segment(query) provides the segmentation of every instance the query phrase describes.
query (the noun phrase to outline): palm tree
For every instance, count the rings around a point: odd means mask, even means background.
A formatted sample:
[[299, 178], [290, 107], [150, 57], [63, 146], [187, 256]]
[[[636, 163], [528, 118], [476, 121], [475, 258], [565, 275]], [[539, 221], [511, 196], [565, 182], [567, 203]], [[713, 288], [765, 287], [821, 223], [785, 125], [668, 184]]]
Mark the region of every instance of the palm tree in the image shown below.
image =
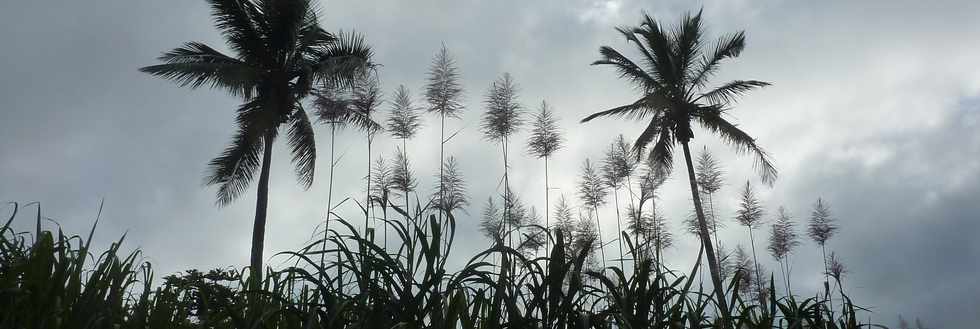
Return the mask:
[[[753, 231], [762, 223], [764, 212], [762, 205], [755, 195], [749, 182], [746, 182], [745, 186], [742, 192], [740, 206], [736, 213], [736, 220], [742, 225], [746, 227], [749, 233], [752, 252], [753, 261], [756, 266], [756, 282], [761, 283], [761, 271], [759, 267], [755, 245]], [[759, 287], [759, 294], [762, 290], [761, 284]]]
[[683, 149], [692, 197], [700, 228], [700, 237], [708, 258], [717, 299], [722, 314], [728, 314], [728, 307], [720, 277], [720, 273], [701, 204], [688, 145], [694, 135], [692, 123], [696, 122], [708, 131], [717, 134], [740, 151], [755, 154], [757, 166], [765, 183], [773, 183], [778, 174], [766, 153], [758, 146], [753, 138], [722, 116], [730, 110], [737, 97], [755, 88], [767, 86], [766, 82], [751, 80], [736, 80], [711, 89], [706, 89], [707, 82], [725, 59], [737, 57], [744, 48], [744, 33], [740, 32], [721, 37], [710, 51], [702, 38], [701, 12], [693, 16], [687, 14], [676, 28], [665, 28], [647, 14], [639, 27], [617, 29], [628, 41], [634, 44], [643, 58], [639, 65], [613, 48], [606, 46], [600, 48], [601, 59], [592, 65], [610, 65], [642, 92], [641, 97], [632, 103], [596, 113], [584, 118], [583, 123], [599, 117], [617, 116], [640, 120], [649, 118], [649, 123], [633, 145], [640, 150], [653, 143], [649, 156], [657, 165], [668, 171], [672, 166], [674, 146], [679, 143]]
[[505, 223], [509, 221], [507, 217], [511, 206], [506, 199], [506, 195], [509, 191], [508, 169], [509, 165], [508, 158], [508, 145], [509, 137], [518, 131], [523, 123], [522, 115], [523, 111], [517, 99], [517, 86], [509, 73], [505, 73], [491, 84], [485, 100], [487, 109], [481, 120], [481, 127], [487, 139], [501, 144], [504, 166], [503, 188], [505, 198], [503, 206], [503, 219]]
[[582, 168], [578, 190], [579, 197], [583, 205], [593, 210], [596, 223], [596, 236], [598, 243], [597, 248], [599, 249], [602, 261], [602, 267], [606, 268], [606, 259], [604, 253], [604, 245], [602, 240], [601, 227], [601, 223], [599, 220], [598, 208], [606, 203], [606, 198], [608, 191], [601, 177], [597, 171], [592, 165], [589, 159], [586, 159]]
[[197, 42], [189, 42], [158, 57], [163, 64], [142, 67], [140, 71], [173, 81], [179, 85], [195, 88], [206, 85], [215, 89], [222, 89], [237, 97], [242, 97], [243, 103], [237, 110], [238, 132], [222, 154], [210, 162], [206, 185], [218, 185], [217, 202], [219, 206], [227, 205], [243, 194], [259, 171], [250, 263], [252, 288], [257, 288], [261, 281], [272, 147], [281, 127], [287, 125], [288, 142], [300, 184], [307, 189], [312, 184], [316, 154], [312, 126], [300, 101], [309, 94], [314, 84], [322, 82], [350, 86], [370, 66], [371, 48], [357, 34], [335, 35], [320, 28], [312, 0], [282, 1], [254, 0], [208, 0], [216, 26], [235, 56], [230, 56], [208, 45]]
[[[427, 112], [436, 113], [440, 116], [440, 163], [444, 163], [444, 148], [447, 141], [445, 134], [445, 121], [446, 117], [458, 118], [464, 107], [462, 100], [463, 90], [459, 80], [458, 69], [453, 58], [444, 44], [435, 57], [429, 70], [425, 94], [428, 105]], [[447, 189], [445, 185], [444, 166], [440, 168], [439, 179], [438, 204], [444, 204], [442, 200]], [[443, 214], [440, 212], [440, 219]]]
[[[544, 159], [545, 173], [545, 227], [550, 230], [549, 213], [549, 197], [550, 187], [548, 177], [548, 161], [552, 154], [562, 147], [563, 140], [558, 129], [557, 123], [557, 119], [546, 102], [542, 100], [540, 110], [534, 117], [531, 131], [531, 135], [528, 141], [528, 150], [531, 155]], [[550, 254], [549, 244], [550, 238], [549, 232], [549, 238], [545, 240], [546, 254]]]

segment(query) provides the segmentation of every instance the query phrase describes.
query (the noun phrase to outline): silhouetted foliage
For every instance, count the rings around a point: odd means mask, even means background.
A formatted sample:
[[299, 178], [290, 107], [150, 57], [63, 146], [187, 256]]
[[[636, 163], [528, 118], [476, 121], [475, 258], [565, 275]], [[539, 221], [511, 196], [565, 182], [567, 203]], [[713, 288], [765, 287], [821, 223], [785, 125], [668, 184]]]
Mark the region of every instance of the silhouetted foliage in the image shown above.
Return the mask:
[[443, 185], [434, 192], [432, 197], [435, 201], [436, 207], [446, 212], [451, 212], [462, 209], [469, 204], [469, 199], [466, 193], [466, 183], [462, 176], [461, 171], [455, 158], [451, 156], [447, 160], [443, 165], [442, 171], [444, 176], [439, 180]]
[[419, 109], [413, 106], [409, 90], [404, 85], [400, 85], [395, 92], [387, 124], [389, 133], [395, 138], [402, 139], [411, 139], [417, 132], [421, 126], [420, 116], [418, 112]]
[[838, 228], [828, 206], [822, 199], [818, 199], [814, 206], [808, 226], [808, 234], [810, 238], [820, 246], [824, 246], [829, 239], [834, 235]]
[[554, 115], [553, 112], [546, 102], [542, 101], [539, 112], [534, 115], [528, 141], [528, 150], [530, 154], [536, 157], [542, 158], [551, 156], [554, 152], [561, 148], [563, 140], [560, 134], [557, 124], [557, 119]]

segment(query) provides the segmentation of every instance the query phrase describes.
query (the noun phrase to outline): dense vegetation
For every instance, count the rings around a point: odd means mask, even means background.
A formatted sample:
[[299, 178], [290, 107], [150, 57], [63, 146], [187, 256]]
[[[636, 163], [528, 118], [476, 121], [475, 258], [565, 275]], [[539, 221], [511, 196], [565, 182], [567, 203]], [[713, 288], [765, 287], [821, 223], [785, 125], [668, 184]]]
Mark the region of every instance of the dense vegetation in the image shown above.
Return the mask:
[[[232, 270], [193, 271], [165, 277], [161, 286], [154, 283], [151, 265], [141, 261], [139, 251], [121, 252], [122, 238], [100, 254], [88, 249], [94, 230], [85, 237], [44, 229], [39, 205], [34, 232], [15, 232], [10, 225], [25, 209], [15, 203], [0, 232], [0, 328], [614, 328], [694, 328], [719, 327], [719, 315], [710, 291], [704, 291], [696, 284], [697, 266], [685, 272], [676, 272], [638, 255], [630, 240], [624, 239], [632, 256], [630, 273], [614, 265], [602, 271], [587, 270], [587, 246], [576, 253], [563, 232], [557, 229], [550, 257], [531, 257], [521, 251], [499, 244], [472, 257], [464, 268], [454, 271], [445, 267], [454, 239], [455, 218], [447, 212], [441, 221], [431, 207], [409, 213], [385, 199], [383, 204], [399, 216], [383, 221], [402, 243], [386, 248], [373, 243], [373, 229], [365, 236], [344, 220], [337, 220], [339, 228], [330, 232], [326, 252], [340, 255], [323, 266], [319, 264], [320, 242], [279, 256], [295, 259], [294, 265], [280, 270], [268, 270], [257, 290], [248, 290], [250, 275]], [[738, 328], [857, 328], [867, 325], [859, 323], [861, 309], [853, 304], [842, 289], [837, 309], [832, 309], [827, 299], [815, 297], [777, 296], [772, 289], [764, 296], [741, 293], [740, 274], [736, 274], [727, 286], [732, 307], [728, 316]], [[260, 317], [249, 320], [246, 309], [254, 307]], [[404, 226], [400, 216], [410, 216], [410, 226]]]

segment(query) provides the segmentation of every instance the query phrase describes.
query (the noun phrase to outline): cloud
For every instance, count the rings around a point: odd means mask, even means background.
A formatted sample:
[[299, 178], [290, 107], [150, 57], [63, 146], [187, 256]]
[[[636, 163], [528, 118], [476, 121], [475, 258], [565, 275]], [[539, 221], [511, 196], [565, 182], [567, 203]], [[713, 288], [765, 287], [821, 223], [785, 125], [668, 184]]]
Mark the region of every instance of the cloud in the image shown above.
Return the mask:
[[[977, 194], [980, 146], [977, 136], [980, 71], [973, 64], [980, 51], [970, 40], [980, 34], [980, 23], [971, 17], [979, 5], [969, 1], [930, 3], [891, 1], [849, 2], [728, 1], [703, 3], [709, 36], [746, 29], [749, 44], [741, 59], [727, 63], [715, 82], [746, 77], [774, 82], [773, 86], [744, 98], [733, 118], [774, 155], [782, 177], [773, 188], [760, 191], [769, 210], [784, 204], [803, 222], [817, 196], [830, 200], [844, 230], [830, 243], [852, 270], [846, 282], [861, 303], [875, 308], [874, 320], [894, 324], [899, 313], [942, 327], [961, 327], [978, 320], [973, 312], [948, 312], [977, 304], [978, 284], [972, 278], [980, 252], [972, 237], [980, 210], [970, 198]], [[182, 89], [135, 71], [162, 52], [190, 40], [222, 46], [203, 2], [158, 3], [111, 0], [94, 7], [79, 3], [18, 2], [0, 4], [0, 39], [6, 42], [0, 57], [0, 155], [0, 200], [42, 201], [46, 212], [72, 232], [84, 232], [91, 224], [100, 198], [107, 198], [98, 238], [102, 245], [126, 232], [132, 247], [142, 247], [160, 273], [194, 267], [243, 266], [248, 254], [255, 191], [225, 209], [213, 206], [213, 192], [201, 184], [205, 164], [231, 140], [235, 99], [218, 91]], [[495, 195], [502, 170], [498, 146], [485, 140], [476, 128], [488, 82], [508, 71], [518, 80], [522, 102], [530, 111], [546, 99], [560, 115], [568, 144], [550, 163], [554, 194], [574, 198], [573, 185], [584, 157], [596, 159], [618, 133], [633, 139], [642, 127], [637, 123], [608, 120], [582, 125], [576, 122], [586, 114], [631, 101], [637, 95], [606, 68], [589, 66], [601, 45], [630, 49], [613, 27], [638, 23], [642, 9], [668, 23], [701, 6], [684, 1], [464, 1], [322, 1], [322, 21], [330, 31], [357, 29], [376, 49], [386, 93], [403, 83], [419, 96], [429, 60], [444, 42], [459, 60], [466, 90], [467, 109], [461, 121], [449, 121], [449, 129], [462, 131], [447, 147], [447, 154], [456, 156], [469, 183], [474, 216], [488, 196]], [[327, 161], [321, 151], [316, 184], [307, 192], [297, 187], [284, 149], [279, 147], [274, 158], [267, 255], [301, 246], [325, 215]], [[339, 172], [334, 195], [359, 197], [367, 159], [359, 132], [345, 131], [338, 135]], [[707, 146], [723, 160], [729, 183], [716, 199], [721, 213], [733, 213], [737, 187], [745, 180], [757, 181], [749, 158], [737, 156], [714, 138], [699, 132], [695, 147]], [[511, 144], [512, 183], [529, 204], [542, 204], [543, 163], [523, 154], [523, 135]], [[425, 129], [408, 147], [426, 191], [434, 187], [430, 169], [438, 164], [437, 132], [430, 116]], [[678, 231], [691, 205], [682, 172], [666, 185], [661, 203]], [[817, 251], [807, 244], [794, 257], [794, 287], [815, 291], [820, 279]], [[459, 258], [487, 245], [478, 235], [475, 218], [460, 218]], [[668, 253], [673, 263], [685, 267], [696, 250], [692, 238], [679, 235], [678, 247]], [[721, 236], [729, 245], [748, 242], [744, 231], [731, 224]], [[375, 150], [390, 156], [394, 143], [382, 139]], [[322, 151], [330, 140], [324, 128], [316, 137]], [[350, 201], [341, 207], [344, 216], [357, 217]], [[603, 232], [611, 232], [616, 223], [606, 222]]]

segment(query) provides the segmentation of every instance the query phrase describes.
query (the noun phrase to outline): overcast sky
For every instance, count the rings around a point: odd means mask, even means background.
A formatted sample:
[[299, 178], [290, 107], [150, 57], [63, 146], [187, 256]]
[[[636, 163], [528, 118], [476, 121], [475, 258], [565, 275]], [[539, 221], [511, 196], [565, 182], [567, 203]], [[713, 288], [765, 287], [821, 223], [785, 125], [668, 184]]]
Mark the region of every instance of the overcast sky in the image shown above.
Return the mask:
[[[773, 86], [750, 94], [737, 105], [734, 119], [773, 155], [781, 175], [775, 186], [758, 190], [770, 214], [784, 205], [802, 225], [818, 197], [828, 201], [843, 230], [827, 244], [850, 269], [844, 283], [858, 303], [873, 310], [872, 320], [894, 326], [900, 314], [938, 328], [964, 328], [980, 322], [980, 244], [975, 237], [980, 229], [980, 74], [976, 64], [980, 56], [980, 1], [756, 1], [740, 0], [703, 3], [709, 37], [745, 29], [748, 44], [740, 59], [726, 63], [715, 83], [738, 78], [768, 80]], [[126, 233], [129, 248], [141, 248], [160, 276], [190, 268], [239, 267], [247, 263], [254, 206], [254, 189], [229, 207], [216, 208], [214, 190], [201, 185], [207, 162], [222, 151], [234, 131], [233, 112], [238, 100], [219, 91], [183, 89], [136, 71], [155, 62], [155, 56], [186, 41], [201, 41], [225, 49], [203, 1], [40, 1], [0, 2], [0, 201], [41, 201], [45, 213], [71, 232], [81, 233], [92, 224], [101, 198], [107, 203], [96, 239], [102, 246]], [[609, 68], [589, 66], [601, 45], [632, 49], [612, 27], [638, 23], [643, 11], [670, 23], [702, 6], [688, 1], [568, 0], [540, 1], [349, 1], [320, 1], [321, 22], [329, 31], [359, 31], [374, 48], [387, 95], [402, 83], [418, 96], [431, 58], [443, 42], [458, 60], [466, 93], [466, 114], [447, 125], [463, 131], [446, 149], [461, 162], [473, 204], [467, 211], [475, 215], [494, 192], [502, 167], [496, 146], [484, 140], [477, 128], [487, 87], [499, 74], [510, 72], [520, 86], [520, 101], [531, 111], [546, 99], [559, 114], [567, 143], [551, 162], [552, 185], [571, 199], [582, 160], [599, 158], [618, 133], [635, 139], [642, 123], [607, 120], [581, 125], [577, 120], [588, 114], [633, 100], [637, 96]], [[321, 156], [315, 185], [306, 192], [297, 186], [283, 146], [278, 144], [273, 163], [266, 256], [302, 246], [325, 213], [328, 129], [317, 128]], [[749, 158], [736, 155], [708, 134], [697, 134], [693, 148], [707, 147], [721, 159], [727, 179], [716, 206], [730, 225], [721, 234], [727, 246], [748, 242], [747, 232], [732, 221], [738, 189], [747, 180], [759, 185]], [[681, 221], [691, 208], [684, 176], [676, 175], [664, 189], [662, 205], [679, 240], [666, 257], [679, 268], [692, 263], [697, 241], [681, 232]], [[339, 164], [335, 195], [361, 198], [365, 156], [360, 133], [348, 131], [338, 136]], [[431, 191], [438, 156], [438, 122], [428, 115], [424, 131], [409, 144], [410, 157], [427, 191]], [[515, 151], [510, 181], [528, 203], [542, 208], [543, 162]], [[807, 240], [792, 257], [794, 287], [811, 296], [817, 291], [822, 267], [816, 245]], [[478, 234], [475, 218], [460, 218], [461, 247], [455, 251], [460, 261], [489, 243]], [[604, 232], [614, 232], [613, 207], [604, 209]], [[389, 156], [395, 143], [385, 136], [377, 144]], [[521, 150], [526, 133], [521, 133], [511, 150]], [[340, 210], [353, 216], [353, 204], [347, 202]], [[767, 268], [778, 268], [766, 254]], [[29, 215], [17, 224], [28, 227]]]

